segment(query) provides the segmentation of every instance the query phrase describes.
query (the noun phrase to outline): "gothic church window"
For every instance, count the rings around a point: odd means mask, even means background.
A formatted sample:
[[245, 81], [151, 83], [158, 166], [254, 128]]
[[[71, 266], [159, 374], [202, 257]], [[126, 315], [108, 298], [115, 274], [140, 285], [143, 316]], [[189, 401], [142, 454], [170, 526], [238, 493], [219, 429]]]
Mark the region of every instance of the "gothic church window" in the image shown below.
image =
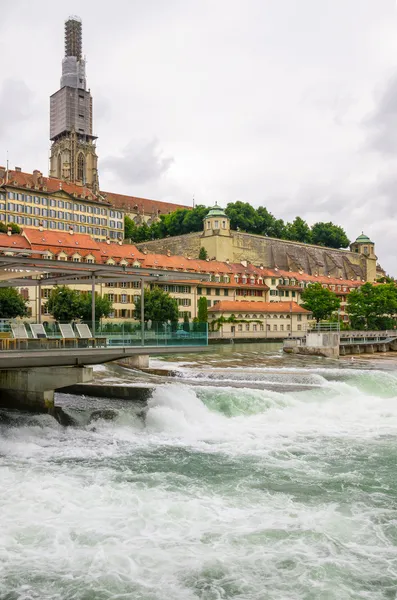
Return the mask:
[[77, 178], [79, 181], [83, 181], [84, 179], [84, 157], [82, 153], [81, 152], [78, 156], [77, 165]]

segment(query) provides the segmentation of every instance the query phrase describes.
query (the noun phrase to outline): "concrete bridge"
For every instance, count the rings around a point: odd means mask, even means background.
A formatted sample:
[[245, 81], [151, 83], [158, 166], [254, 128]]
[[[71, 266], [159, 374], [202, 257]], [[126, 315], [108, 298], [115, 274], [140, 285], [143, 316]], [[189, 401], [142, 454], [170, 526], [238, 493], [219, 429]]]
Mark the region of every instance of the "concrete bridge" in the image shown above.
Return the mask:
[[0, 352], [0, 407], [54, 413], [54, 391], [62, 388], [81, 383], [89, 383], [93, 377], [93, 371], [90, 365], [100, 364], [113, 361], [118, 361], [133, 368], [144, 368], [149, 366], [149, 357], [159, 355], [203, 352], [208, 350], [208, 346], [182, 345], [184, 346], [158, 346], [104, 347], [13, 350]]

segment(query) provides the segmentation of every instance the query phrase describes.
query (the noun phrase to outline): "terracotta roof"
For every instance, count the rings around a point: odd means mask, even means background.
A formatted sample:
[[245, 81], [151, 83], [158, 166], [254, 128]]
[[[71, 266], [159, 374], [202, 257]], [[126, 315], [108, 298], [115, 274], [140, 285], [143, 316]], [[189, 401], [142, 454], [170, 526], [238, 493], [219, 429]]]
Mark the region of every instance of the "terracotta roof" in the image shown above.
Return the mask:
[[173, 203], [142, 198], [109, 192], [101, 191], [101, 193], [106, 199], [109, 202], [114, 206], [122, 209], [128, 212], [141, 213], [143, 212], [147, 215], [156, 214], [167, 214], [179, 209], [191, 209], [191, 206], [181, 205]]
[[99, 251], [99, 245], [89, 234], [78, 234], [66, 232], [61, 232], [49, 230], [45, 230], [41, 231], [37, 229], [24, 228], [23, 235], [32, 245], [32, 247], [37, 245], [44, 246], [51, 246], [57, 248], [77, 248], [93, 250]]
[[300, 306], [295, 302], [271, 302], [249, 301], [221, 301], [216, 303], [213, 307], [208, 308], [208, 312], [232, 312], [279, 313], [310, 314], [310, 312]]
[[123, 259], [131, 261], [138, 260], [142, 262], [145, 257], [134, 245], [128, 244], [124, 244], [120, 245], [116, 243], [97, 242], [100, 252], [103, 257], [107, 259], [111, 258], [119, 260]]
[[16, 234], [9, 236], [6, 234], [0, 233], [0, 247], [9, 248], [30, 249], [30, 244], [22, 235]]
[[[52, 193], [63, 191], [79, 199], [81, 199], [104, 202], [102, 200], [93, 194], [92, 190], [86, 187], [74, 184], [68, 183], [56, 178], [44, 177], [41, 172], [27, 173], [21, 171], [9, 170], [8, 175], [8, 182], [6, 183], [6, 178], [4, 175], [0, 180], [0, 185], [6, 185], [9, 187], [17, 187], [28, 188], [30, 193], [33, 195], [38, 191]], [[38, 190], [34, 190], [35, 180], [38, 186]], [[14, 186], [14, 180], [18, 184]], [[82, 194], [85, 198], [80, 198]]]

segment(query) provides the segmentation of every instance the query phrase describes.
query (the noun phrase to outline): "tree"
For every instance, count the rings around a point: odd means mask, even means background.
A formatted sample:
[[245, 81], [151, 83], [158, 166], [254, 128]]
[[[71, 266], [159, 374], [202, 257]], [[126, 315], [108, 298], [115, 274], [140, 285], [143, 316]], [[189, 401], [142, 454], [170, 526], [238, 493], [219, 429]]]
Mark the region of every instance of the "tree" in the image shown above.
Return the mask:
[[[111, 302], [107, 296], [101, 296], [95, 295], [95, 317], [96, 321], [100, 320], [104, 317], [108, 317], [111, 312], [113, 307]], [[80, 298], [81, 304], [81, 319], [85, 321], [91, 321], [92, 317], [92, 293], [88, 293], [86, 294], [82, 294]]]
[[[145, 290], [144, 299], [144, 322], [150, 321], [161, 325], [170, 321], [174, 323], [178, 321], [179, 314], [177, 301], [159, 287], [156, 287], [151, 290]], [[135, 308], [135, 315], [138, 320], [141, 316], [141, 299], [140, 297], [136, 299]]]
[[56, 321], [61, 322], [69, 322], [81, 318], [82, 312], [82, 301], [79, 292], [65, 286], [55, 286], [51, 292], [46, 305], [46, 311], [51, 314], [52, 314]]
[[351, 291], [348, 296], [347, 301], [347, 309], [353, 329], [386, 329], [395, 325], [395, 317], [397, 313], [397, 286], [393, 283], [373, 286], [371, 283], [366, 283], [359, 288]]
[[336, 295], [336, 294], [327, 288], [323, 288], [320, 283], [310, 284], [301, 294], [301, 298], [303, 301], [302, 307], [310, 311], [317, 322], [330, 318], [332, 314], [340, 308], [340, 300]]
[[184, 316], [183, 323], [183, 330], [187, 332], [190, 332], [190, 327], [189, 318], [186, 313]]
[[0, 318], [7, 319], [12, 319], [12, 318], [25, 316], [27, 313], [27, 308], [26, 301], [21, 295], [15, 288], [6, 287], [4, 288], [0, 288]]
[[312, 243], [318, 245], [333, 248], [345, 248], [349, 246], [349, 241], [344, 230], [339, 226], [335, 225], [331, 222], [318, 222], [312, 226]]
[[124, 220], [124, 235], [125, 239], [129, 239], [133, 240], [135, 239], [134, 237], [136, 233], [136, 229], [137, 229], [135, 222], [127, 215], [125, 215]]
[[198, 318], [199, 322], [203, 323], [207, 323], [208, 319], [208, 310], [207, 301], [205, 297], [200, 297], [198, 301]]
[[8, 231], [8, 227], [12, 228], [11, 229], [11, 233], [14, 234], [19, 234], [21, 233], [21, 229], [20, 228], [17, 224], [13, 223], [7, 226], [5, 223], [1, 222], [0, 223], [0, 233], [7, 233]]
[[208, 256], [207, 250], [203, 247], [200, 248], [198, 259], [199, 258], [201, 260], [207, 260]]
[[260, 228], [261, 221], [255, 208], [253, 208], [251, 204], [238, 201], [234, 203], [229, 203], [225, 211], [230, 220], [231, 228], [236, 230], [237, 228], [245, 232], [257, 233]]
[[312, 233], [310, 228], [308, 224], [300, 217], [296, 217], [292, 223], [287, 223], [285, 230], [286, 239], [296, 241], [303, 243], [311, 243], [312, 239]]

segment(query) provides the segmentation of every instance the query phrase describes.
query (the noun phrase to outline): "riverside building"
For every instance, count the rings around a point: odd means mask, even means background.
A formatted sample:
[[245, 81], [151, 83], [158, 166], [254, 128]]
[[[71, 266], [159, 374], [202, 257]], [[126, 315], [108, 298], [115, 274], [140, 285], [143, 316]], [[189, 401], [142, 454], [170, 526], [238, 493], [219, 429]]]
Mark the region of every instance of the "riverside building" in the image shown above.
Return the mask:
[[[76, 234], [72, 228], [66, 232], [45, 231], [42, 227], [38, 229], [25, 228], [22, 235], [0, 234], [0, 251], [10, 255], [26, 251], [34, 257], [44, 257], [54, 260], [83, 263], [152, 268], [160, 270], [194, 274], [194, 278], [189, 282], [179, 281], [176, 275], [172, 281], [163, 282], [159, 279], [147, 287], [159, 286], [177, 300], [181, 321], [186, 315], [190, 320], [196, 317], [199, 297], [206, 297], [210, 323], [222, 317], [229, 318], [233, 315], [241, 322], [229, 327], [225, 324], [211, 332], [211, 337], [269, 337], [282, 338], [294, 333], [303, 335], [308, 318], [307, 311], [296, 309], [301, 303], [301, 292], [311, 283], [318, 282], [340, 295], [343, 301], [340, 318], [346, 321], [348, 317], [343, 310], [349, 291], [360, 286], [362, 282], [302, 274], [255, 266], [246, 262], [234, 263], [211, 260], [202, 260], [184, 257], [143, 252], [131, 244], [97, 241], [87, 234]], [[96, 285], [96, 293], [102, 296], [106, 295], [113, 302], [113, 311], [109, 319], [119, 322], [134, 320], [135, 302], [140, 295], [139, 282], [120, 281]], [[28, 287], [19, 289], [28, 302], [30, 320], [37, 322], [41, 320], [51, 321], [52, 317], [46, 313], [46, 303], [52, 288], [43, 281], [41, 287]], [[71, 286], [83, 293], [91, 291], [91, 283], [81, 284]], [[205, 275], [210, 275], [209, 281], [203, 281]]]

